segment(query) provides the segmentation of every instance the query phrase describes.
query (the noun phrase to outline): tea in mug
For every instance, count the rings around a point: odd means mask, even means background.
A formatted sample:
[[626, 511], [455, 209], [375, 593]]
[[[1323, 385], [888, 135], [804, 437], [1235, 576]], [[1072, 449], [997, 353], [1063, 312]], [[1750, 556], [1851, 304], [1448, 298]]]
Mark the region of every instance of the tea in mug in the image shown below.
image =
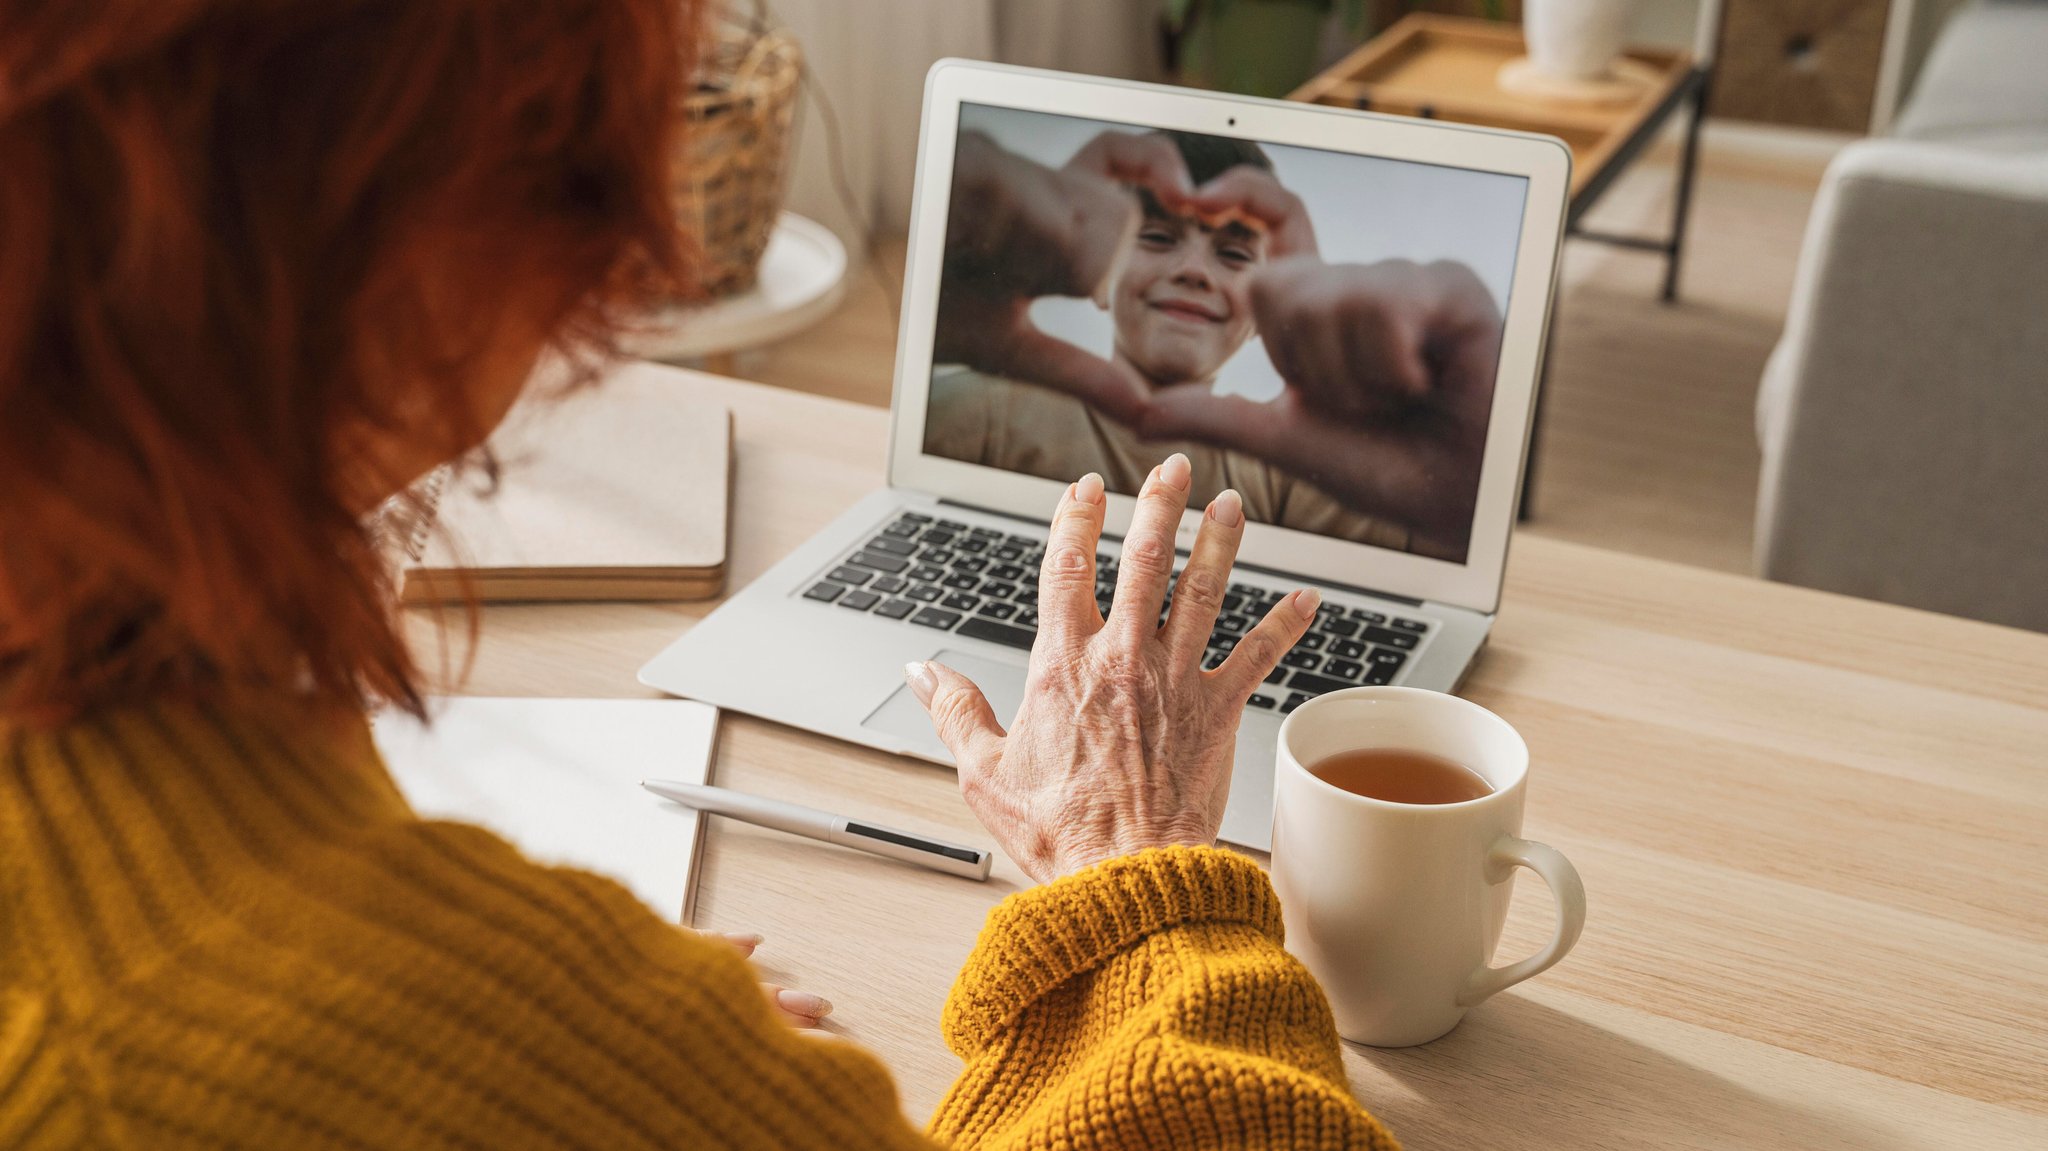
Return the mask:
[[1358, 795], [1395, 803], [1429, 805], [1458, 803], [1488, 795], [1494, 789], [1483, 777], [1453, 760], [1430, 753], [1398, 749], [1375, 748], [1341, 752], [1318, 761], [1308, 768], [1311, 773], [1335, 786]]

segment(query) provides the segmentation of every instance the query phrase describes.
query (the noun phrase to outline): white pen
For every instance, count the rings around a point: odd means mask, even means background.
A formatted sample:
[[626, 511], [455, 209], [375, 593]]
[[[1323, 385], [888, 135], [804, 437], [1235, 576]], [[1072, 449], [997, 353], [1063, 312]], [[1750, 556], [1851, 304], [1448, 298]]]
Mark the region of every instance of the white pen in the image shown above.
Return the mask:
[[992, 862], [992, 853], [854, 820], [817, 810], [718, 787], [661, 780], [643, 780], [641, 786], [658, 796], [695, 809], [917, 865], [978, 881], [987, 880]]

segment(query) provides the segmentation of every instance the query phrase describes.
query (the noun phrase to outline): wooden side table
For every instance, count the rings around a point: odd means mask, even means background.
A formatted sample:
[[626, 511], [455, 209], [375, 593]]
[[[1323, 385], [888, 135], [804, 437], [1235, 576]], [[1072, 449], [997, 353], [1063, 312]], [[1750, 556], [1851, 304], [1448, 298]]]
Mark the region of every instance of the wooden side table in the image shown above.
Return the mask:
[[[1363, 110], [1554, 135], [1570, 145], [1574, 162], [1567, 222], [1572, 236], [1663, 253], [1668, 263], [1662, 298], [1675, 300], [1695, 168], [1698, 133], [1708, 89], [1709, 70], [1689, 53], [1669, 49], [1631, 48], [1624, 61], [1645, 80], [1634, 99], [1600, 104], [1537, 99], [1504, 91], [1497, 79], [1503, 67], [1527, 53], [1519, 27], [1488, 20], [1412, 13], [1289, 95], [1291, 99]], [[1681, 108], [1689, 112], [1671, 230], [1663, 239], [1595, 233], [1578, 228], [1581, 219]]]
[[[1407, 16], [1289, 95], [1291, 99], [1369, 111], [1555, 135], [1569, 144], [1574, 161], [1566, 224], [1567, 236], [1662, 254], [1667, 264], [1661, 298], [1675, 301], [1696, 170], [1699, 130], [1709, 92], [1710, 64], [1687, 52], [1633, 47], [1624, 59], [1645, 80], [1636, 96], [1624, 102], [1598, 104], [1536, 99], [1503, 91], [1497, 79], [1503, 67], [1527, 53], [1519, 27], [1492, 21], [1418, 13]], [[1662, 238], [1584, 229], [1579, 222], [1681, 108], [1687, 113], [1670, 229]], [[1518, 518], [1530, 519], [1545, 388], [1539, 386]], [[1718, 25], [1719, 8], [1711, 4], [1703, 22], [1710, 36]], [[1542, 383], [1547, 385], [1548, 359], [1546, 355]]]

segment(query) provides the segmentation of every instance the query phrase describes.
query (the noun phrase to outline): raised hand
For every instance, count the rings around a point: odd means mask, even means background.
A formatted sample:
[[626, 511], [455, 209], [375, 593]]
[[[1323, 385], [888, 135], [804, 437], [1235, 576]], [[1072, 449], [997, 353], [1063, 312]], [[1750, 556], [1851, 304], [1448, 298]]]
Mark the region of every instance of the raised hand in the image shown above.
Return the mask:
[[1177, 452], [1152, 472], [1141, 492], [1120, 561], [1120, 574], [1109, 616], [1104, 620], [1095, 602], [1095, 556], [1106, 506], [1101, 479], [1092, 473], [1069, 487], [1056, 512], [1040, 578], [1040, 619], [1023, 702], [1010, 730], [1003, 730], [978, 687], [942, 664], [917, 663], [905, 672], [957, 763], [963, 797], [1008, 854], [1033, 878], [1043, 882], [1118, 855], [1153, 847], [1214, 842], [1228, 793], [1236, 733], [1245, 701], [1313, 620], [1320, 599], [1312, 589], [1297, 591], [1276, 605], [1213, 672], [1200, 666], [1243, 532], [1244, 516], [1237, 492], [1224, 491], [1209, 505], [1163, 626], [1159, 619], [1175, 556], [1174, 535], [1189, 493], [1190, 462]]
[[1502, 331], [1500, 313], [1482, 283], [1463, 264], [1392, 261], [1370, 265], [1330, 264], [1299, 256], [1261, 268], [1248, 293], [1265, 348], [1287, 387], [1270, 403], [1215, 395], [1206, 389], [1169, 389], [1150, 397], [1135, 425], [1146, 438], [1196, 440], [1239, 449], [1312, 482], [1355, 510], [1409, 526], [1417, 551], [1443, 558], [1462, 557], [1468, 546]]
[[1270, 172], [1252, 165], [1239, 165], [1226, 170], [1197, 189], [1188, 200], [1188, 209], [1206, 220], [1217, 221], [1234, 216], [1248, 217], [1268, 234], [1267, 258], [1276, 261], [1295, 256], [1314, 256], [1319, 252], [1315, 235], [1306, 207], [1298, 196], [1280, 184]]
[[1147, 390], [1138, 374], [1036, 329], [1027, 315], [1032, 301], [1043, 296], [1100, 297], [1141, 221], [1137, 200], [1124, 185], [1142, 186], [1164, 202], [1182, 204], [1191, 191], [1185, 165], [1172, 145], [1161, 137], [1103, 133], [1081, 149], [1062, 169], [1051, 169], [1004, 150], [983, 133], [960, 133], [947, 229], [944, 281], [936, 325], [934, 359], [1065, 391], [1117, 418], [1134, 420]]

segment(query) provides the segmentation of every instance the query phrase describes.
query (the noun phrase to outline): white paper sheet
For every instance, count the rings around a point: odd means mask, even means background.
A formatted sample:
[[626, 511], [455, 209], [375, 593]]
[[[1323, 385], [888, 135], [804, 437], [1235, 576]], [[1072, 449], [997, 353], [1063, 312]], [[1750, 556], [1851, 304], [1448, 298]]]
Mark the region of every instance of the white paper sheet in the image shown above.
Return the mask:
[[702, 815], [644, 792], [638, 783], [646, 777], [708, 783], [719, 713], [711, 706], [687, 700], [615, 700], [442, 697], [432, 701], [433, 726], [426, 728], [402, 713], [382, 713], [373, 724], [376, 742], [403, 794], [423, 817], [470, 822], [495, 831], [538, 862], [580, 867], [618, 879], [659, 915], [688, 925], [692, 916]]

